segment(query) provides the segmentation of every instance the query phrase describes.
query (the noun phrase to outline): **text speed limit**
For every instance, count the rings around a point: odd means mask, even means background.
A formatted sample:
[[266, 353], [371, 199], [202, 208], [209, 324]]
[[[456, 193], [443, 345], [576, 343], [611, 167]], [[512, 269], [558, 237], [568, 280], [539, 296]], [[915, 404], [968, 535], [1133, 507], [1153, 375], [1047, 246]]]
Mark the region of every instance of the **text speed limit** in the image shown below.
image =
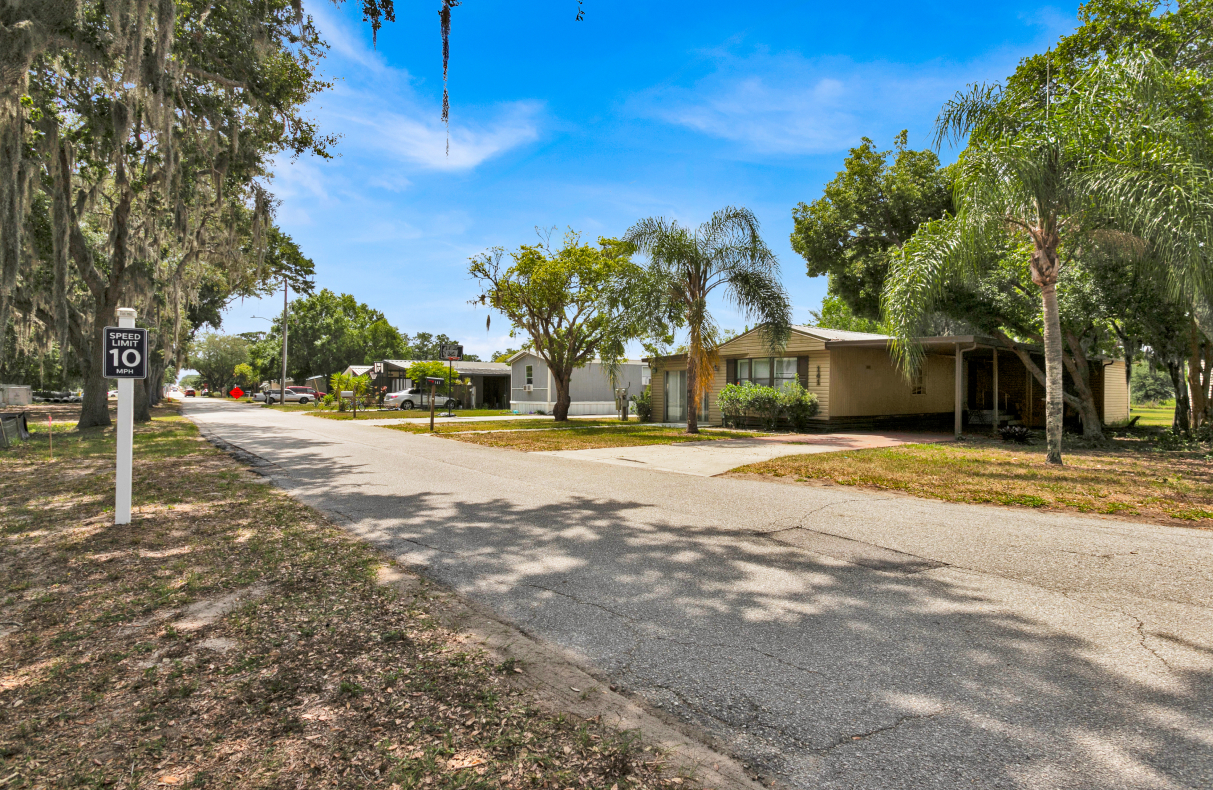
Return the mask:
[[147, 347], [148, 331], [144, 329], [119, 327], [104, 327], [104, 350], [103, 355], [104, 377], [114, 379], [144, 379], [147, 375]]

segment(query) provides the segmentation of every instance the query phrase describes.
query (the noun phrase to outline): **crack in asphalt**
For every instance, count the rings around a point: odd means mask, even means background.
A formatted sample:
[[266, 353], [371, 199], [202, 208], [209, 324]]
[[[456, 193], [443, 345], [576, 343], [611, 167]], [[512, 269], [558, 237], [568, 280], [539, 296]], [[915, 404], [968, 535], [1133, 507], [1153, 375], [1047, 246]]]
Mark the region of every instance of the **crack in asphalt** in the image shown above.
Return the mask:
[[1074, 598], [1066, 591], [1056, 591], [1064, 597], [1078, 604], [1129, 618], [1135, 622], [1135, 630], [1138, 636], [1139, 646], [1152, 655], [1170, 671], [1174, 671], [1173, 667], [1156, 651], [1146, 643], [1147, 635], [1144, 630], [1144, 621], [1132, 613], [1119, 609], [1102, 606], [1079, 599]]
[[869, 738], [876, 735], [896, 729], [909, 722], [934, 718], [944, 712], [943, 710], [928, 714], [909, 714], [900, 718], [894, 723], [861, 733], [848, 735], [824, 747], [818, 747], [816, 750], [824, 754], [839, 747]]
[[[763, 530], [752, 530], [750, 534], [759, 535], [768, 535], [796, 528], [806, 528], [802, 525], [809, 517], [821, 511], [834, 506], [854, 502], [861, 502], [866, 500], [858, 498], [848, 498], [824, 504], [803, 513], [799, 516], [772, 522], [771, 528]], [[774, 526], [778, 524], [790, 524], [792, 526]]]
[[[681, 640], [675, 637], [646, 633], [637, 628], [637, 624], [634, 618], [597, 603], [583, 600], [569, 593], [531, 583], [526, 586], [553, 593], [569, 599], [578, 604], [599, 609], [625, 621], [638, 640], [646, 638], [658, 641], [664, 641], [686, 647], [714, 648], [731, 650], [742, 649], [765, 657], [785, 666], [808, 674], [821, 675], [820, 671], [803, 667], [776, 655], [768, 653], [751, 646], [714, 643], [705, 643], [693, 640]], [[629, 653], [629, 657], [638, 647], [638, 643]]]

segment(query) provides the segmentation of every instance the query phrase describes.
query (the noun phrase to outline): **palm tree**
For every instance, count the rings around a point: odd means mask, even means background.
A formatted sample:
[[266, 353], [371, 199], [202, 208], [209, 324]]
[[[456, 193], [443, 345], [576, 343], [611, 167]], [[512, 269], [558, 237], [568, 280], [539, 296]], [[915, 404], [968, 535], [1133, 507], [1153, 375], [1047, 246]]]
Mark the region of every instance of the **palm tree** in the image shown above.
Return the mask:
[[687, 433], [698, 434], [697, 420], [701, 399], [710, 382], [709, 372], [715, 364], [719, 333], [708, 309], [708, 298], [716, 288], [724, 288], [725, 298], [751, 319], [764, 325], [767, 339], [773, 349], [784, 346], [790, 333], [791, 309], [789, 298], [781, 283], [778, 260], [761, 239], [758, 220], [748, 208], [727, 207], [714, 213], [708, 221], [693, 229], [657, 217], [640, 220], [627, 231], [624, 241], [650, 258], [648, 277], [662, 293], [675, 323], [688, 327], [687, 383], [689, 394]]
[[1207, 259], [1201, 248], [1213, 238], [1210, 171], [1200, 162], [1199, 134], [1174, 111], [1185, 99], [1179, 80], [1148, 55], [1098, 63], [1064, 97], [1034, 96], [1024, 89], [976, 86], [947, 103], [936, 122], [936, 144], [967, 137], [970, 143], [955, 166], [955, 214], [923, 225], [893, 261], [883, 297], [885, 317], [895, 338], [894, 349], [907, 373], [919, 364], [921, 351], [913, 340], [950, 283], [971, 277], [1004, 252], [1008, 241], [1030, 243], [1029, 273], [1041, 292], [1045, 365], [1047, 461], [1062, 463], [1063, 369], [1062, 341], [1056, 287], [1064, 263], [1058, 249], [1068, 242], [1077, 245], [1096, 231], [1119, 233], [1143, 243], [1164, 268], [1149, 275], [1168, 280], [1174, 289], [1208, 282]]

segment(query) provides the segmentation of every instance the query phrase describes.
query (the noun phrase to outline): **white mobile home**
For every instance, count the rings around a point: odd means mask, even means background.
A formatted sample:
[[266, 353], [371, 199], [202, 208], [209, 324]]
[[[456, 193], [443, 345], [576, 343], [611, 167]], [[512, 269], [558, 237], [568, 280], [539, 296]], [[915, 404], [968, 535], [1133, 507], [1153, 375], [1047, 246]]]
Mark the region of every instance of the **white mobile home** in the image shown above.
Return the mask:
[[[521, 351], [511, 357], [508, 363], [511, 369], [510, 409], [523, 413], [553, 413], [556, 403], [555, 383], [547, 365], [541, 357], [531, 351]], [[569, 415], [617, 414], [614, 390], [605, 366], [600, 361], [595, 361], [573, 371], [570, 383], [571, 401]], [[618, 386], [627, 389], [629, 396], [639, 395], [650, 380], [649, 366], [639, 360], [627, 360], [621, 365]]]

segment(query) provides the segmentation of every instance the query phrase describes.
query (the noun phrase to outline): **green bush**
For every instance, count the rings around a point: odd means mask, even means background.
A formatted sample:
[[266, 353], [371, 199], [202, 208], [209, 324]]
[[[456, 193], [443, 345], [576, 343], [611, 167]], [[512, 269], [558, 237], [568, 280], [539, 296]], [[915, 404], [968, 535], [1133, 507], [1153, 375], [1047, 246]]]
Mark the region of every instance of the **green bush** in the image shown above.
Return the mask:
[[718, 396], [718, 406], [722, 415], [722, 421], [726, 427], [740, 427], [747, 418], [760, 418], [767, 429], [774, 429], [781, 420], [787, 420], [795, 430], [803, 430], [809, 425], [809, 420], [819, 412], [819, 403], [816, 395], [808, 391], [797, 382], [790, 382], [777, 389], [748, 382], [727, 385]]
[[647, 423], [652, 421], [651, 387], [646, 386], [640, 394], [631, 396], [631, 401], [635, 404], [635, 408], [639, 421], [643, 423]]

